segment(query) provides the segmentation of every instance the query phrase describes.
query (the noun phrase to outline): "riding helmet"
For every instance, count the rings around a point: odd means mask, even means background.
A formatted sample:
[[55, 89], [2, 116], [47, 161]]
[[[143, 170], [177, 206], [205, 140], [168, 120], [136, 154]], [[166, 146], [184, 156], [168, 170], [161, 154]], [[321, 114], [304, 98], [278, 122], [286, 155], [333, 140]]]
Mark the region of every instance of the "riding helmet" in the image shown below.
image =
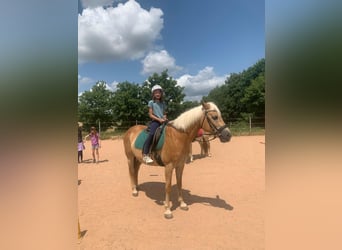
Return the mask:
[[159, 90], [163, 91], [162, 87], [159, 85], [154, 85], [152, 88], [151, 92], [153, 93], [155, 90]]

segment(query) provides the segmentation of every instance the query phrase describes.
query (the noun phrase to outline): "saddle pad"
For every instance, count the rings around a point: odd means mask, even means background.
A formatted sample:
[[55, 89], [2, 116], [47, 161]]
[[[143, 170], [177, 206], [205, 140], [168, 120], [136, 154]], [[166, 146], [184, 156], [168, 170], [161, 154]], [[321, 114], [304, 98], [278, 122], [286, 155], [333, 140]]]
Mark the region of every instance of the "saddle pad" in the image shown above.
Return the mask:
[[[148, 131], [147, 133], [145, 129], [142, 131], [141, 131], [136, 139], [134, 144], [135, 148], [140, 149], [142, 149], [146, 139], [148, 135]], [[160, 150], [162, 147], [164, 143], [165, 135], [165, 128], [164, 126], [162, 133], [162, 134], [158, 142], [156, 148], [155, 146], [155, 150]]]

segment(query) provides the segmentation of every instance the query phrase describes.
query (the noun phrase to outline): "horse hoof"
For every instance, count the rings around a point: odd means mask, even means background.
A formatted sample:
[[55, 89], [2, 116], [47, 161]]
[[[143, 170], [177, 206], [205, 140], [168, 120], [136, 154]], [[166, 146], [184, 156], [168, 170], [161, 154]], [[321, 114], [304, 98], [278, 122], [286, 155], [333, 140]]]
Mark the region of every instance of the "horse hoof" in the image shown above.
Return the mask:
[[138, 196], [138, 192], [132, 192], [132, 196], [137, 197]]
[[184, 207], [180, 206], [180, 210], [181, 209], [185, 211], [188, 211], [189, 209], [189, 207], [187, 206], [182, 206]]
[[170, 214], [164, 214], [164, 218], [168, 219], [172, 219], [173, 217], [172, 213]]

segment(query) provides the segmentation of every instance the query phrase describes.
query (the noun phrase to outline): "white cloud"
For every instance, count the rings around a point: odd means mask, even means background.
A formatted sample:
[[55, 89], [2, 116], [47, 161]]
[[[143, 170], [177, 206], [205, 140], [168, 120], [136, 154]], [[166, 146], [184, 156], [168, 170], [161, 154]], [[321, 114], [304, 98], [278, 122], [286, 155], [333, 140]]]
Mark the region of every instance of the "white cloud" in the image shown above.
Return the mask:
[[95, 80], [92, 79], [88, 77], [84, 77], [80, 75], [78, 75], [78, 83], [80, 84], [84, 84], [95, 83]]
[[185, 87], [184, 91], [186, 95], [185, 100], [195, 101], [194, 100], [199, 101], [202, 97], [208, 95], [209, 92], [216, 87], [224, 84], [225, 81], [229, 75], [217, 76], [212, 67], [206, 67], [199, 71], [197, 75], [191, 75], [187, 74], [180, 77], [177, 80], [178, 85]]
[[110, 84], [106, 84], [106, 89], [107, 89], [114, 92], [117, 90], [117, 86], [119, 82], [115, 81]]
[[166, 50], [162, 50], [158, 52], [151, 52], [141, 61], [143, 65], [143, 68], [142, 73], [145, 74], [160, 73], [166, 69], [168, 69], [168, 72], [172, 74], [172, 73], [181, 69], [183, 69], [175, 64], [175, 59], [171, 56], [170, 56]]
[[92, 8], [102, 6], [110, 6], [116, 1], [114, 0], [81, 0], [82, 6], [84, 8]]
[[154, 41], [160, 37], [160, 32], [163, 27], [162, 10], [156, 8], [152, 8], [148, 11], [142, 8], [135, 0], [130, 0], [124, 4], [120, 3], [116, 8], [110, 7], [105, 9], [102, 7], [97, 7], [92, 9], [88, 8], [83, 10], [82, 14], [78, 15], [78, 53], [79, 63], [94, 61], [100, 62], [116, 60], [138, 59], [143, 57], [148, 50], [152, 48]]

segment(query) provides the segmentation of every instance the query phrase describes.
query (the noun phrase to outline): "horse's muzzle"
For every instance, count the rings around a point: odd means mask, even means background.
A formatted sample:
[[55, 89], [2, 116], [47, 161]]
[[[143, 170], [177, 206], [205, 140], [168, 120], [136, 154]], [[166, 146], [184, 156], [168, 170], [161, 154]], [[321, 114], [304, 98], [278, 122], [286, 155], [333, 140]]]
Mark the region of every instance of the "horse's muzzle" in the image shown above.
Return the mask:
[[228, 128], [226, 128], [222, 130], [219, 135], [219, 138], [221, 142], [229, 142], [231, 138], [231, 134]]

